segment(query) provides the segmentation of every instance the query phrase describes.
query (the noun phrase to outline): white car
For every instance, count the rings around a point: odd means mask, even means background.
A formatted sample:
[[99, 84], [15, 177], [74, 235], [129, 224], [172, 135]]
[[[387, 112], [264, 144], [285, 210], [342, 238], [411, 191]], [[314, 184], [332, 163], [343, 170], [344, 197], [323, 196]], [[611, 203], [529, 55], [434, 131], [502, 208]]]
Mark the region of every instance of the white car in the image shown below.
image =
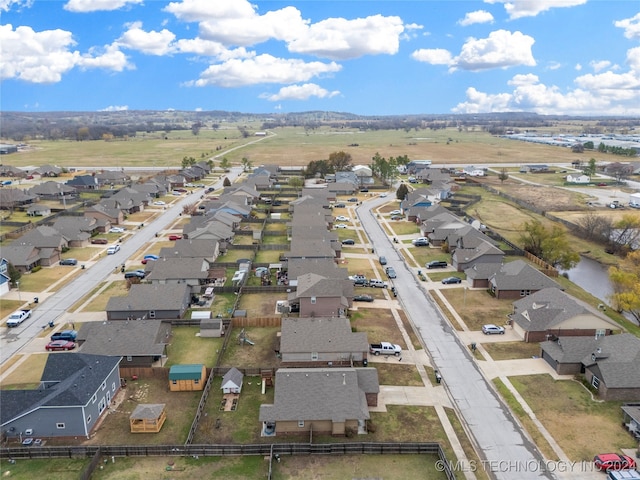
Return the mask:
[[390, 212], [390, 215], [402, 215], [402, 211], [400, 210], [394, 210]]
[[500, 326], [497, 326], [493, 324], [487, 324], [482, 326], [482, 331], [485, 335], [494, 334], [504, 334], [505, 332], [505, 328]]
[[387, 197], [388, 193], [384, 192], [379, 195], [381, 198]]
[[124, 233], [125, 231], [125, 229], [121, 227], [111, 227], [109, 231], [111, 233]]
[[340, 221], [350, 221], [350, 218], [342, 215], [335, 218], [337, 219], [335, 220]]
[[343, 224], [336, 224], [335, 227], [337, 229], [346, 229], [347, 227], [347, 225]]
[[162, 206], [166, 205], [166, 202], [162, 201], [156, 201], [152, 203], [154, 204], [152, 205]]
[[111, 246], [107, 249], [107, 254], [110, 255], [117, 253], [120, 249], [120, 246], [116, 244]]

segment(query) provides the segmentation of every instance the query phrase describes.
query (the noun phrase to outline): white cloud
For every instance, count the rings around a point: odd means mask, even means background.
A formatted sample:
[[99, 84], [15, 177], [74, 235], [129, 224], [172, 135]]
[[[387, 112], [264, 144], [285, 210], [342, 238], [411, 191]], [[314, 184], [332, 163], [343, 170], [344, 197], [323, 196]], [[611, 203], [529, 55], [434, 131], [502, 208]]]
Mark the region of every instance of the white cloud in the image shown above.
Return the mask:
[[561, 63], [556, 61], [553, 61], [549, 63], [547, 67], [548, 70], [557, 70], [563, 67]]
[[113, 105], [114, 106], [109, 106], [103, 109], [102, 109], [98, 111], [111, 112], [125, 111], [129, 110], [129, 109], [128, 105], [121, 106]]
[[244, 47], [230, 50], [220, 43], [199, 38], [195, 38], [193, 39], [184, 39], [178, 40], [175, 44], [176, 50], [182, 53], [192, 53], [202, 56], [213, 57], [221, 61], [225, 61], [234, 58], [246, 58], [256, 55], [252, 52], [248, 52]]
[[487, 3], [492, 4], [500, 3], [504, 4], [506, 12], [509, 14], [509, 18], [513, 20], [519, 18], [536, 16], [540, 13], [544, 12], [553, 8], [572, 7], [587, 3], [587, 0], [483, 0]]
[[607, 60], [604, 60], [600, 61], [591, 61], [589, 64], [592, 69], [596, 72], [598, 72], [607, 68], [611, 66], [611, 62]]
[[536, 65], [531, 49], [535, 39], [518, 31], [512, 33], [505, 30], [498, 30], [490, 33], [488, 38], [481, 39], [469, 38], [463, 46], [459, 55], [454, 58], [447, 50], [439, 49], [424, 49], [413, 52], [412, 56], [415, 60], [438, 65], [445, 64], [450, 66], [450, 72], [458, 69], [476, 71], [500, 68], [505, 68], [519, 65], [532, 66]]
[[450, 52], [445, 49], [421, 49], [414, 51], [411, 55], [412, 58], [418, 61], [427, 63], [435, 65], [451, 65], [453, 62], [453, 58]]
[[[640, 115], [640, 76], [638, 70], [632, 70], [621, 75], [610, 71], [595, 75], [591, 74], [583, 75], [575, 79], [576, 88], [563, 92], [559, 87], [544, 85], [535, 74], [515, 75], [508, 83], [513, 91], [493, 94], [481, 92], [471, 86], [466, 92], [466, 101], [458, 104], [452, 111], [456, 113], [475, 113], [517, 111], [527, 111], [545, 115], [559, 114], [570, 115], [635, 115]], [[628, 57], [636, 58], [636, 52], [629, 51]], [[637, 57], [640, 58], [640, 47], [638, 47]]]
[[492, 14], [484, 10], [480, 10], [472, 12], [466, 13], [465, 17], [457, 22], [460, 26], [467, 26], [475, 24], [489, 23], [493, 23], [494, 19]]
[[22, 7], [30, 8], [35, 0], [0, 0], [0, 11], [8, 11], [14, 8], [21, 11]]
[[66, 10], [78, 13], [85, 13], [97, 11], [111, 11], [119, 9], [130, 4], [139, 4], [143, 2], [143, 0], [70, 0], [62, 7]]
[[63, 75], [75, 67], [90, 68], [103, 68], [118, 71], [129, 67], [126, 56], [113, 45], [105, 47], [103, 54], [95, 48], [84, 54], [69, 49], [75, 45], [71, 32], [58, 29], [35, 32], [31, 27], [25, 26], [16, 27], [15, 32], [11, 24], [0, 26], [0, 41], [3, 58], [0, 67], [0, 78], [5, 79], [13, 78], [33, 83], [55, 83], [61, 81]]
[[334, 62], [326, 64], [321, 62], [306, 62], [296, 59], [285, 59], [277, 58], [267, 54], [263, 54], [247, 59], [232, 59], [220, 64], [212, 65], [203, 72], [198, 80], [186, 83], [190, 86], [204, 86], [213, 85], [223, 87], [238, 87], [263, 83], [282, 83], [286, 84], [309, 80], [314, 77], [339, 71], [342, 67]]
[[175, 35], [171, 32], [165, 29], [159, 32], [155, 31], [146, 31], [142, 30], [142, 22], [135, 22], [129, 25], [129, 29], [116, 41], [119, 46], [142, 52], [146, 54], [160, 56], [172, 53], [174, 50], [172, 43], [175, 39]]
[[627, 51], [627, 63], [630, 67], [636, 74], [640, 74], [640, 47], [636, 47]]
[[259, 96], [270, 101], [293, 100], [306, 100], [312, 97], [325, 98], [331, 98], [341, 93], [338, 91], [333, 91], [331, 92], [323, 88], [316, 84], [310, 83], [300, 85], [292, 85], [281, 88], [277, 94], [263, 94]]
[[368, 16], [370, 17], [349, 20], [342, 18], [332, 18], [310, 25], [306, 32], [288, 43], [290, 52], [310, 54], [331, 59], [351, 59], [366, 55], [393, 54], [398, 53], [400, 37], [404, 30], [402, 20], [398, 17], [385, 17], [381, 15]]
[[576, 71], [581, 71], [583, 67], [579, 62], [578, 64], [576, 64], [574, 68], [575, 68]]
[[245, 0], [218, 0], [214, 1], [208, 0], [184, 0], [180, 2], [171, 2], [163, 10], [175, 15], [178, 19], [189, 22], [195, 22], [225, 18], [244, 18], [249, 17], [255, 14], [255, 8], [252, 4]]
[[640, 39], [640, 12], [633, 17], [626, 19], [614, 22], [614, 26], [625, 29], [624, 36], [629, 39]]

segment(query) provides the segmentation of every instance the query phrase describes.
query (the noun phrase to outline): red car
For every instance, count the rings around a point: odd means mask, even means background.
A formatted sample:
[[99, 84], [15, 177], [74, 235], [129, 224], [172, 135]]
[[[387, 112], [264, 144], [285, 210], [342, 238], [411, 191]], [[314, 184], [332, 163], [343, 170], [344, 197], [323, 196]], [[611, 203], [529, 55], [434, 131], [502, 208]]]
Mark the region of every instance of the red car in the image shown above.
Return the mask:
[[594, 463], [597, 468], [602, 471], [617, 470], [625, 470], [635, 468], [636, 464], [633, 458], [626, 455], [622, 455], [615, 453], [606, 453], [597, 455], [594, 458]]
[[57, 340], [49, 342], [45, 347], [47, 351], [69, 351], [75, 349], [76, 343], [71, 341], [63, 340]]
[[169, 240], [174, 241], [182, 239], [182, 235], [177, 235], [173, 234], [175, 235], [169, 235]]

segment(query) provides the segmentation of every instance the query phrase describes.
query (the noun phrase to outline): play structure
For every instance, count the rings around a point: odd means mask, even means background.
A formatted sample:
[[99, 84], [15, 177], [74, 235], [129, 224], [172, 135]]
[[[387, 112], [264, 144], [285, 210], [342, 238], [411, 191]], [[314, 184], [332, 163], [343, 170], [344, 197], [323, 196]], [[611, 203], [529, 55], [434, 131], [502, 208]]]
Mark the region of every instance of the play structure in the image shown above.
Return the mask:
[[246, 334], [244, 327], [239, 334], [238, 334], [237, 340], [238, 338], [238, 344], [241, 345], [247, 344], [252, 346], [256, 344], [248, 338]]

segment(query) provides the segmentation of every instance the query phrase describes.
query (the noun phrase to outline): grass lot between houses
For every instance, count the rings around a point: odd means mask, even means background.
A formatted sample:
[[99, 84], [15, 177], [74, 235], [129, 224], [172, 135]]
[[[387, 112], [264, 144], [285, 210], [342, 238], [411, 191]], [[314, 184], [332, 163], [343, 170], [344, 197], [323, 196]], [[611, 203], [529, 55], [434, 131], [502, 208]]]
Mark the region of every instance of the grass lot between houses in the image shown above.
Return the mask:
[[[510, 382], [523, 397], [538, 419], [546, 428], [570, 459], [574, 461], [590, 461], [597, 452], [616, 452], [623, 448], [636, 448], [638, 443], [621, 427], [622, 419], [621, 402], [610, 401], [605, 402], [595, 399], [590, 391], [581, 382], [570, 380], [554, 380], [550, 375], [531, 375], [523, 376], [509, 377]], [[522, 418], [523, 412], [516, 408], [517, 417]], [[532, 425], [526, 425], [530, 434]], [[504, 394], [505, 389], [498, 388]]]

